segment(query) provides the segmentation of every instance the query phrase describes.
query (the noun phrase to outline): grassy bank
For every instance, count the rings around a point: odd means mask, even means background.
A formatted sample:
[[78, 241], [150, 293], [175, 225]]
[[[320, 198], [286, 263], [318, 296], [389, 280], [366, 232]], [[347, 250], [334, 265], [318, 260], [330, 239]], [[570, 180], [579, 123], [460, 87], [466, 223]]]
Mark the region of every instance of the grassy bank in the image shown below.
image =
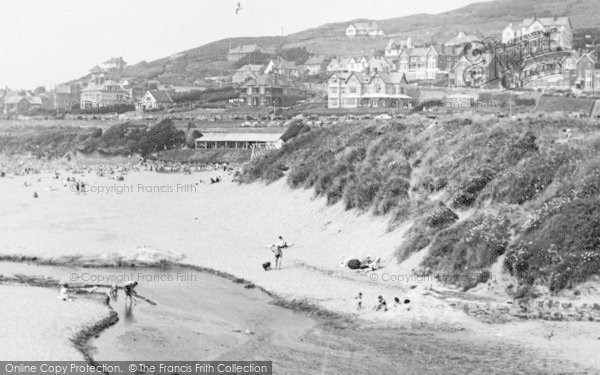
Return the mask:
[[329, 204], [340, 202], [347, 208], [390, 216], [390, 228], [409, 219], [413, 223], [403, 242], [398, 244], [398, 260], [402, 261], [412, 254], [428, 247], [420, 272], [428, 274], [470, 275], [456, 278], [453, 282], [466, 289], [488, 279], [490, 266], [506, 253], [504, 268], [527, 286], [535, 285], [555, 291], [571, 287], [600, 273], [600, 156], [600, 132], [595, 123], [563, 117], [523, 117], [516, 119], [499, 119], [495, 117], [457, 118], [436, 121], [417, 116], [410, 116], [402, 120], [347, 123], [327, 128], [314, 128], [287, 143], [283, 149], [256, 160], [245, 167], [237, 179], [243, 183], [259, 180], [274, 181], [283, 177], [292, 188], [312, 188], [317, 196], [324, 196]]

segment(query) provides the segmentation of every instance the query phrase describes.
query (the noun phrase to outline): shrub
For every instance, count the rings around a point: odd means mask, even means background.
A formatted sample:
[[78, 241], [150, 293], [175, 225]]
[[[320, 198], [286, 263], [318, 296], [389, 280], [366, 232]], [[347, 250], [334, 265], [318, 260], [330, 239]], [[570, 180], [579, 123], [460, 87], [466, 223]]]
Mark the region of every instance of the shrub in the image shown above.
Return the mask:
[[546, 285], [553, 291], [559, 290], [571, 286], [575, 283], [584, 281], [591, 275], [600, 273], [600, 202], [595, 198], [574, 199], [562, 205], [561, 209], [545, 218], [537, 227], [522, 234], [508, 252], [505, 263], [511, 273], [532, 284], [535, 280]]
[[398, 261], [402, 262], [414, 253], [428, 246], [438, 232], [449, 227], [458, 220], [458, 216], [442, 202], [438, 202], [430, 207], [427, 213], [426, 213], [411, 226], [407, 233], [407, 237], [403, 244], [397, 249], [396, 254]]
[[495, 262], [499, 256], [505, 252], [510, 240], [513, 219], [516, 210], [510, 206], [499, 206], [476, 213], [472, 218], [439, 232], [431, 244], [429, 255], [423, 260], [423, 265], [429, 273], [436, 272], [448, 275], [456, 275], [451, 282], [463, 287], [472, 287], [472, 280], [478, 280], [480, 273]]

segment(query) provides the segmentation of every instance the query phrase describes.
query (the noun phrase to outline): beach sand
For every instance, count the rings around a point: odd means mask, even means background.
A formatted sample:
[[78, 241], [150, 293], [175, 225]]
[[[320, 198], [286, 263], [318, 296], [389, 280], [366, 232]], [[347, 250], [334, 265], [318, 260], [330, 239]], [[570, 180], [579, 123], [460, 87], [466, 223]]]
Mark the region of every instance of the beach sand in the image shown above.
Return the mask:
[[[28, 255], [61, 261], [72, 261], [74, 255], [81, 256], [79, 262], [121, 259], [125, 264], [164, 259], [212, 268], [244, 278], [286, 299], [302, 299], [339, 313], [356, 314], [355, 297], [359, 291], [363, 293], [365, 309], [356, 315], [360, 320], [385, 326], [408, 326], [424, 323], [450, 330], [461, 330], [461, 336], [515, 343], [563, 359], [600, 369], [600, 359], [589, 355], [600, 350], [600, 325], [569, 322], [514, 322], [507, 324], [484, 324], [426, 293], [428, 285], [410, 277], [410, 264], [397, 265], [393, 255], [408, 225], [388, 233], [388, 219], [344, 210], [339, 204], [328, 208], [322, 199], [314, 199], [311, 190], [290, 190], [282, 180], [267, 186], [260, 183], [239, 186], [226, 178], [224, 182], [212, 185], [194, 183], [224, 173], [210, 172], [189, 175], [144, 173], [129, 173], [122, 183], [88, 174], [82, 177], [88, 183], [88, 190], [113, 189], [113, 192], [90, 192], [80, 196], [48, 176], [22, 176], [0, 180], [0, 227], [5, 234], [0, 246], [0, 254]], [[366, 255], [381, 256], [384, 268], [376, 273], [359, 273], [339, 267], [340, 260], [352, 256], [361, 257]], [[273, 257], [265, 246], [275, 241], [279, 234], [296, 245], [284, 250], [282, 270], [265, 272], [260, 265]], [[378, 295], [383, 295], [390, 304], [394, 296], [411, 299], [410, 308], [382, 313], [371, 311]], [[385, 281], [390, 275], [404, 275], [401, 282]], [[551, 345], [546, 337], [550, 331], [554, 334]], [[25, 181], [31, 182], [33, 186], [23, 187]], [[122, 186], [120, 195], [114, 186]], [[40, 198], [32, 198], [35, 190]]]

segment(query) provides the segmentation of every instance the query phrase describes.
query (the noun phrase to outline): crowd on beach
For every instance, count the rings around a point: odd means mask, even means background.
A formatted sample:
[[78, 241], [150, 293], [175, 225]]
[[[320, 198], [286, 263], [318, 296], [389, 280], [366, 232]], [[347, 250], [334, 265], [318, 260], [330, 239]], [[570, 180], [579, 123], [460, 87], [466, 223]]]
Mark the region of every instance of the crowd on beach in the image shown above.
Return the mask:
[[[0, 178], [11, 178], [15, 176], [32, 176], [39, 175], [37, 182], [42, 182], [42, 175], [51, 175], [53, 179], [59, 181], [62, 186], [77, 194], [86, 194], [89, 183], [85, 182], [87, 174], [118, 181], [124, 181], [127, 175], [132, 172], [177, 173], [188, 175], [197, 172], [221, 172], [232, 176], [238, 168], [227, 163], [216, 163], [210, 164], [202, 163], [190, 164], [155, 161], [150, 161], [140, 158], [138, 162], [86, 164], [65, 163], [56, 161], [51, 163], [35, 160], [0, 162]], [[196, 184], [206, 183], [215, 184], [223, 181], [221, 174], [211, 177], [206, 181], [199, 179]], [[51, 191], [58, 190], [60, 186], [51, 183], [45, 190]], [[24, 181], [24, 187], [32, 186], [32, 181]], [[33, 191], [33, 198], [39, 198], [38, 191]]]
[[[399, 297], [394, 297], [394, 301], [391, 307], [392, 311], [398, 311], [401, 309], [408, 311], [410, 311], [410, 307], [408, 306], [410, 303], [410, 299], [404, 299], [402, 302]], [[388, 312], [388, 306], [387, 302], [382, 295], [378, 295], [376, 304], [371, 308], [376, 311]], [[363, 303], [363, 295], [360, 291], [354, 299], [356, 300], [356, 310], [359, 311], [364, 308]]]

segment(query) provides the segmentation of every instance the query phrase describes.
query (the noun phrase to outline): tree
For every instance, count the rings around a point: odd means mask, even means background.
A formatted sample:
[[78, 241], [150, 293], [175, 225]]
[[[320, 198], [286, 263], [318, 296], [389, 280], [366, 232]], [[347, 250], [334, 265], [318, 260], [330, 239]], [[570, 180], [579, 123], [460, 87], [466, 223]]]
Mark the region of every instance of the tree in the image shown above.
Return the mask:
[[46, 88], [44, 86], [40, 86], [38, 87], [34, 90], [34, 94], [36, 95], [40, 95], [41, 94], [46, 93]]

